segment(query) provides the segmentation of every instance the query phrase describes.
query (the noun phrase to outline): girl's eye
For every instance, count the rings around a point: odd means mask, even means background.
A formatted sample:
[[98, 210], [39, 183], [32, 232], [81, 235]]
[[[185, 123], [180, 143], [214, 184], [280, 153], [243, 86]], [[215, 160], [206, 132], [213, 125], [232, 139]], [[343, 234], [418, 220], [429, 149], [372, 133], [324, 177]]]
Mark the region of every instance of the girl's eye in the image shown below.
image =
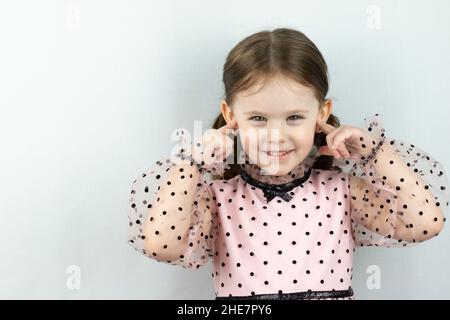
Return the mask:
[[[287, 118], [290, 119], [290, 118], [293, 120], [299, 120], [304, 119], [304, 117], [297, 115], [293, 115]], [[292, 119], [293, 116], [295, 118]]]
[[265, 118], [261, 116], [252, 116], [254, 117], [250, 117], [249, 120], [261, 121], [263, 121], [258, 119], [263, 119], [264, 121]]
[[[260, 121], [264, 121], [265, 119], [264, 117], [260, 116], [253, 116], [248, 119], [251, 120], [252, 120], [260, 122]], [[304, 117], [297, 115], [293, 115], [289, 117], [288, 116], [288, 120], [299, 120], [304, 119]]]

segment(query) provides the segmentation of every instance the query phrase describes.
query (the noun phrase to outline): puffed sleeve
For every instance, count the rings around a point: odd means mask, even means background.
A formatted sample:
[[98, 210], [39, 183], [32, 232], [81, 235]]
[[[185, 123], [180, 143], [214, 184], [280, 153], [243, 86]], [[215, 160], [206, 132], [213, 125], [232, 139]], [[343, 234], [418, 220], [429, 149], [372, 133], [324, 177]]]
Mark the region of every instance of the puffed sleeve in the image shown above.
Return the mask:
[[429, 154], [413, 144], [406, 142], [386, 137], [382, 119], [378, 114], [365, 118], [366, 125], [365, 132], [375, 139], [366, 142], [370, 149], [369, 155], [365, 157], [360, 155], [347, 159], [333, 159], [335, 165], [343, 172], [348, 173], [349, 189], [350, 211], [353, 237], [357, 246], [403, 247], [418, 244], [439, 234], [445, 222], [449, 203], [449, 185], [447, 176], [442, 165]]
[[129, 228], [127, 242], [136, 250], [145, 256], [161, 262], [186, 268], [198, 268], [206, 264], [213, 255], [214, 249], [214, 241], [217, 235], [216, 214], [216, 205], [210, 190], [213, 175], [221, 175], [228, 166], [225, 162], [207, 165], [195, 163], [185, 150], [186, 142], [182, 142], [184, 131], [180, 129], [176, 133], [180, 135], [180, 140], [171, 156], [160, 159], [153, 164], [133, 181], [129, 199], [128, 218]]

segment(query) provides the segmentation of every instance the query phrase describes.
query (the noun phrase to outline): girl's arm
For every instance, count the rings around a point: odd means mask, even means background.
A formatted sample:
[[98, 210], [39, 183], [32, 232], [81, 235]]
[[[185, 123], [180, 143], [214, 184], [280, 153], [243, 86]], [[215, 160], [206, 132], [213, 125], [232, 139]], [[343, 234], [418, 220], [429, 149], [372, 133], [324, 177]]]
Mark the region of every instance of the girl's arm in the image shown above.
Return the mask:
[[367, 128], [366, 133], [373, 137], [373, 141], [366, 141], [371, 147], [368, 151], [368, 156], [358, 159], [334, 159], [335, 165], [348, 174], [349, 190], [349, 197], [353, 236], [357, 246], [371, 246], [398, 247], [414, 245], [437, 236], [442, 230], [447, 212], [450, 197], [448, 180], [442, 165], [428, 154], [414, 145], [409, 143], [385, 137], [382, 119], [377, 115], [366, 120]]
[[206, 264], [213, 254], [215, 234], [218, 229], [213, 227], [215, 221], [216, 211], [215, 203], [211, 196], [209, 187], [211, 182], [208, 171], [194, 163], [173, 163], [170, 157], [159, 161], [135, 180], [132, 185], [128, 212], [129, 226], [128, 243], [141, 253], [150, 258], [163, 262], [188, 268], [197, 268]]
[[382, 177], [382, 183], [391, 191], [386, 191], [377, 186], [372, 185], [377, 183], [350, 175], [349, 179], [350, 189], [350, 204], [353, 221], [373, 231], [401, 242], [422, 242], [440, 234], [444, 224], [444, 216], [441, 210], [442, 207], [420, 176], [415, 174], [392, 148], [384, 143], [380, 148], [375, 157], [370, 164], [375, 171], [377, 176]]
[[[207, 186], [200, 195], [201, 185], [197, 191], [197, 185], [200, 181], [201, 175], [196, 165], [176, 165], [170, 169], [164, 180], [161, 183], [155, 200], [149, 210], [148, 218], [143, 221], [144, 249], [151, 254], [155, 259], [166, 262], [183, 259], [190, 243], [192, 248], [194, 245], [204, 245], [201, 233], [204, 233], [204, 240], [208, 240], [212, 222], [211, 199]], [[199, 238], [189, 237], [191, 231]], [[192, 226], [192, 218], [196, 218], [196, 223]], [[200, 234], [197, 230], [201, 230]], [[205, 247], [205, 251], [209, 249]]]

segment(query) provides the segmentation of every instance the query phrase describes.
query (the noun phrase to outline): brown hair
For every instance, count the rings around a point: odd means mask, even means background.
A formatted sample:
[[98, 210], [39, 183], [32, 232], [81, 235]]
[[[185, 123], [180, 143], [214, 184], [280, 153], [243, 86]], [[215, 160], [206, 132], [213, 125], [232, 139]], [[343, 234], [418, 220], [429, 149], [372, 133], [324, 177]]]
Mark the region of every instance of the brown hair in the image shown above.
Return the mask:
[[[325, 102], [329, 86], [328, 69], [324, 58], [314, 43], [305, 35], [299, 31], [287, 28], [279, 28], [272, 31], [260, 31], [245, 38], [236, 45], [228, 54], [223, 70], [223, 81], [225, 89], [224, 99], [229, 106], [233, 103], [238, 92], [248, 89], [261, 81], [265, 82], [272, 77], [280, 74], [291, 78], [301, 84], [312, 88], [321, 107]], [[240, 167], [237, 161], [237, 137], [234, 137], [234, 160], [229, 169], [224, 172], [223, 179], [227, 180], [237, 175], [240, 171]], [[332, 156], [322, 155], [313, 163], [313, 168], [328, 170], [332, 168]], [[315, 133], [314, 144], [317, 148], [326, 144], [326, 134], [322, 133]], [[226, 121], [220, 113], [213, 123], [212, 128], [217, 129], [225, 125]], [[326, 123], [339, 128], [340, 123], [338, 118], [331, 113]]]

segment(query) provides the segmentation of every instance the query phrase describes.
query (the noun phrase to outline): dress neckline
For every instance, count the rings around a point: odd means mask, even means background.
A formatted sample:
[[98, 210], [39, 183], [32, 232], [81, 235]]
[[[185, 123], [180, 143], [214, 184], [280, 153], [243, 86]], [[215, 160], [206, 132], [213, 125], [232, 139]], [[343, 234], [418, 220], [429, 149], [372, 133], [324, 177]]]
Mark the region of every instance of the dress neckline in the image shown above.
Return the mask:
[[289, 182], [281, 184], [270, 184], [259, 181], [253, 178], [243, 170], [240, 173], [240, 177], [245, 181], [251, 185], [263, 191], [263, 193], [268, 203], [274, 198], [278, 196], [288, 202], [294, 197], [288, 192], [299, 186], [303, 187], [303, 183], [309, 179], [312, 169], [312, 167], [306, 171], [304, 176], [300, 178], [295, 179]]
[[241, 162], [239, 176], [247, 183], [263, 191], [264, 195], [269, 203], [275, 196], [279, 196], [289, 202], [293, 197], [288, 192], [299, 186], [303, 187], [304, 183], [309, 180], [312, 172], [312, 167], [315, 161], [320, 154], [315, 146], [310, 153], [300, 164], [295, 167], [286, 175], [272, 175], [264, 174], [261, 168], [255, 164], [250, 164], [248, 156], [244, 154], [241, 158], [245, 158], [243, 162]]

